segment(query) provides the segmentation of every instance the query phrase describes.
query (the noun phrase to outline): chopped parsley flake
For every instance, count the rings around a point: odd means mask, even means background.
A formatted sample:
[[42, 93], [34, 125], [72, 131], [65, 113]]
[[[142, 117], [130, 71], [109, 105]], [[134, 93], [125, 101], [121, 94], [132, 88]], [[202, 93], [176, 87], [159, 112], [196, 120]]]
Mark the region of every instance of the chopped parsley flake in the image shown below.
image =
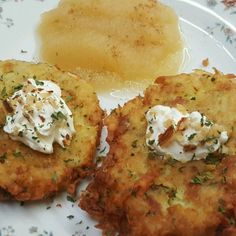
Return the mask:
[[189, 137], [188, 135], [188, 139], [189, 141], [193, 139], [197, 134], [198, 133], [192, 133]]
[[73, 98], [73, 97], [69, 95], [69, 96], [66, 97], [65, 101], [68, 102], [72, 100]]
[[[217, 140], [217, 142], [218, 142], [217, 138], [213, 136], [210, 136], [208, 137], [203, 141], [208, 142]], [[217, 143], [216, 142], [216, 144], [217, 144]]]
[[67, 201], [69, 201], [73, 203], [77, 201], [71, 196], [67, 195]]
[[51, 117], [53, 120], [57, 120], [62, 119], [67, 120], [67, 117], [60, 111], [52, 113]]
[[4, 154], [0, 156], [0, 163], [3, 163], [1, 164], [5, 163], [5, 161], [7, 158], [7, 153], [4, 153]]
[[66, 159], [65, 161], [64, 159], [64, 163], [68, 163], [72, 161], [74, 161], [74, 159]]
[[204, 116], [201, 112], [201, 119], [200, 120], [201, 126], [204, 126]]
[[19, 137], [23, 137], [23, 131], [19, 131], [18, 134]]
[[196, 156], [195, 152], [192, 156], [191, 160], [192, 162], [195, 158]]
[[225, 208], [223, 206], [219, 206], [218, 209], [219, 212], [223, 214], [225, 213]]
[[99, 154], [101, 154], [105, 152], [106, 148], [106, 146], [101, 150], [100, 149]]
[[134, 140], [131, 145], [133, 148], [137, 148], [137, 144], [138, 140]]
[[204, 120], [204, 116], [201, 112], [201, 121], [200, 119], [201, 126], [205, 126], [204, 125], [208, 127], [213, 125], [213, 122], [212, 122], [206, 118]]
[[58, 181], [57, 180], [58, 177], [56, 172], [54, 172], [51, 177], [51, 181], [54, 183]]
[[209, 171], [205, 172], [199, 174], [192, 178], [191, 182], [192, 184], [196, 184], [200, 185], [208, 181], [208, 180], [212, 180], [214, 177], [211, 172], [207, 172]]
[[35, 82], [37, 86], [43, 86], [45, 84], [43, 83], [45, 82], [41, 81], [35, 79]]
[[151, 145], [153, 145], [155, 142], [155, 140], [148, 140], [148, 144]]
[[70, 220], [74, 218], [74, 216], [73, 215], [69, 215], [66, 217]]
[[6, 91], [6, 87], [4, 87], [1, 92], [1, 96], [4, 98], [8, 96], [7, 92]]
[[202, 184], [202, 180], [199, 176], [195, 176], [191, 181], [191, 183], [196, 184], [202, 185], [200, 184]]
[[20, 84], [18, 85], [13, 88], [14, 90], [14, 92], [21, 90], [23, 87], [23, 86], [24, 85]]
[[153, 127], [151, 125], [149, 128], [150, 133], [153, 134], [154, 132]]
[[22, 153], [18, 150], [15, 150], [15, 152], [13, 154], [14, 157], [22, 157]]
[[209, 126], [208, 127], [213, 125], [213, 123], [211, 121], [207, 120], [205, 122], [205, 126]]
[[215, 155], [211, 153], [210, 154], [209, 153], [204, 161], [207, 165], [208, 164], [212, 165], [212, 164], [216, 165], [220, 163], [223, 157], [223, 155]]

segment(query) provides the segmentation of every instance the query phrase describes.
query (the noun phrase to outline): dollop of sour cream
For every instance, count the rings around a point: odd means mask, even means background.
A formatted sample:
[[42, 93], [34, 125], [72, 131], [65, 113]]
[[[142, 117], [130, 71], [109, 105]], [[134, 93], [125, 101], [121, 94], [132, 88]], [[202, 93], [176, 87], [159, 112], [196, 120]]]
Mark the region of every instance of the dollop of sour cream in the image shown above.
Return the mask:
[[147, 123], [148, 123], [146, 134], [146, 142], [149, 148], [154, 152], [158, 154], [168, 156], [178, 161], [185, 162], [192, 160], [196, 160], [205, 159], [209, 153], [212, 153], [218, 150], [228, 139], [228, 135], [222, 126], [218, 125], [207, 119], [207, 117], [196, 111], [188, 113], [183, 106], [178, 105], [176, 109], [168, 106], [157, 105], [151, 108], [146, 114]]
[[62, 146], [63, 148], [71, 143], [72, 136], [75, 131], [73, 121], [72, 113], [61, 96], [61, 91], [60, 87], [51, 81], [41, 80], [36, 80], [30, 77], [23, 85], [17, 86], [19, 90], [15, 92], [12, 96], [7, 99], [8, 104], [12, 110], [12, 112], [6, 116], [6, 122], [3, 130], [8, 133], [11, 139], [20, 141], [34, 150], [49, 154], [53, 152], [53, 143], [56, 142]]

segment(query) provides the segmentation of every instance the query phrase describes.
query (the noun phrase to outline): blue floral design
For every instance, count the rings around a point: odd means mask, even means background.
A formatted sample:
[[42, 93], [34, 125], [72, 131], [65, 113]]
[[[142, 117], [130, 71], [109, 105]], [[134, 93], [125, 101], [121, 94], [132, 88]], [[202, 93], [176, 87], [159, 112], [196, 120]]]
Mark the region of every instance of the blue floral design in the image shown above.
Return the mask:
[[217, 31], [223, 33], [225, 37], [226, 42], [230, 44], [236, 48], [236, 32], [234, 31], [230, 28], [224, 24], [216, 22], [214, 26], [207, 26], [206, 30], [212, 35], [214, 35]]
[[0, 236], [15, 236], [15, 230], [12, 226], [8, 226], [6, 227], [2, 227], [0, 230]]

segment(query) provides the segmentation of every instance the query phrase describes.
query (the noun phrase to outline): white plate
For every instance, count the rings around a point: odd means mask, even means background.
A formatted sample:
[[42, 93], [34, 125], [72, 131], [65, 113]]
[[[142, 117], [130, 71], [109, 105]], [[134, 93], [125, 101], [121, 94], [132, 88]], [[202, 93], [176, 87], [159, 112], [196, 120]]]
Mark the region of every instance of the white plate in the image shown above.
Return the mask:
[[[227, 0], [223, 1], [217, 0], [163, 0], [161, 1], [173, 7], [179, 16], [181, 28], [186, 45], [186, 59], [181, 71], [189, 72], [193, 69], [202, 67], [202, 59], [209, 58], [210, 65], [207, 69], [211, 70], [212, 67], [216, 67], [226, 73], [236, 73], [236, 2]], [[62, 194], [52, 202], [36, 203], [27, 203], [22, 206], [18, 203], [0, 203], [0, 236], [80, 236], [84, 235], [91, 236], [101, 235], [100, 231], [94, 228], [95, 222], [90, 219], [87, 214], [78, 208], [77, 203], [73, 203], [67, 200], [66, 194]], [[0, 59], [16, 59], [32, 61], [37, 61], [36, 54], [36, 49], [35, 28], [39, 21], [41, 13], [56, 6], [59, 0], [0, 0]], [[139, 92], [135, 91], [133, 93], [118, 97], [112, 97], [108, 94], [99, 94], [100, 101], [103, 108], [108, 110], [126, 102], [128, 98], [135, 96]]]

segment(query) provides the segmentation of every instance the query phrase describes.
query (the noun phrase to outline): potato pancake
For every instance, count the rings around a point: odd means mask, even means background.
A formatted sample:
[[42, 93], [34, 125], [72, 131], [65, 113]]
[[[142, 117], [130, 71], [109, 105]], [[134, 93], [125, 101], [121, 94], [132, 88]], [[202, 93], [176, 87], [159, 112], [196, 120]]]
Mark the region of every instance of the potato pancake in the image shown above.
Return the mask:
[[[173, 10], [159, 1], [153, 0], [134, 0], [130, 1], [124, 0], [115, 1], [105, 0], [61, 0], [56, 8], [43, 14], [38, 30], [41, 43], [40, 50], [40, 57], [44, 61], [65, 70], [75, 73], [87, 73], [93, 77], [92, 83], [99, 90], [104, 90], [113, 88], [126, 80], [133, 80], [137, 81], [146, 79], [149, 83], [155, 79], [157, 75], [166, 75], [175, 74], [181, 66], [183, 46], [178, 24], [178, 18]], [[114, 76], [104, 76], [109, 72], [114, 73]], [[111, 77], [115, 80], [110, 84]], [[101, 80], [101, 82], [96, 84], [96, 80]], [[98, 76], [100, 72], [103, 76]], [[118, 84], [114, 83], [117, 79]]]
[[[110, 146], [110, 150], [102, 165], [96, 172], [93, 180], [81, 197], [80, 206], [99, 222], [98, 227], [102, 229], [105, 235], [123, 235], [136, 236], [153, 235], [191, 236], [236, 235], [235, 221], [236, 217], [236, 137], [235, 127], [236, 123], [236, 82], [232, 75], [224, 75], [218, 71], [213, 74], [199, 70], [191, 74], [183, 74], [170, 77], [166, 76], [157, 78], [154, 84], [147, 89], [144, 97], [138, 97], [113, 111], [106, 120], [108, 128], [108, 142]], [[197, 161], [193, 160], [185, 163], [178, 162], [173, 159], [164, 160], [151, 152], [146, 143], [146, 136], [147, 122], [144, 114], [152, 107], [156, 105], [177, 106], [178, 103], [184, 106], [188, 112], [199, 111], [218, 124], [223, 125], [229, 135], [229, 140], [226, 144], [228, 151], [227, 155], [216, 153], [208, 155], [206, 159]]]
[[[49, 197], [62, 190], [67, 190], [69, 193], [74, 194], [78, 183], [81, 179], [90, 174], [93, 168], [93, 158], [100, 136], [103, 114], [103, 112], [99, 106], [99, 102], [95, 93], [90, 85], [86, 82], [71, 74], [62, 72], [56, 68], [45, 64], [33, 64], [25, 62], [10, 60], [12, 61], [0, 61], [0, 125], [0, 171], [1, 175], [0, 184], [0, 200], [9, 199], [14, 199], [22, 201], [43, 199]], [[57, 144], [54, 144], [54, 152], [51, 154], [46, 154], [36, 151], [17, 141], [13, 141], [3, 130], [6, 116], [9, 112], [9, 107], [6, 106], [5, 100], [12, 95], [17, 87], [21, 86], [28, 78], [34, 78], [40, 80], [50, 80], [57, 84], [62, 90], [62, 97], [72, 112], [74, 120], [74, 125], [76, 132], [73, 136], [71, 144], [67, 148], [63, 148]]]

